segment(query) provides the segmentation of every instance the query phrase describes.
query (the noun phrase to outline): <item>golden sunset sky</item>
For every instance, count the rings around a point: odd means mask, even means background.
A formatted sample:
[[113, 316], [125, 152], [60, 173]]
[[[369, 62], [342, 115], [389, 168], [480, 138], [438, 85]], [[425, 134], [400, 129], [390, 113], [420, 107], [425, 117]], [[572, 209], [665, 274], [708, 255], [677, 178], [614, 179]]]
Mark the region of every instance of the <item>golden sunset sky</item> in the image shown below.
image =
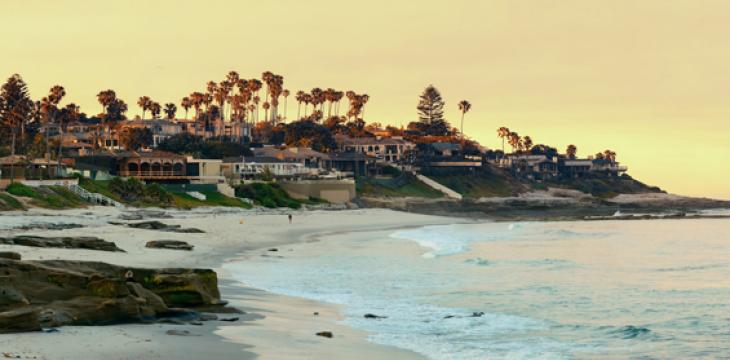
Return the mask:
[[[33, 97], [40, 97], [55, 83], [67, 88], [67, 101], [77, 102], [91, 115], [101, 111], [94, 94], [109, 87], [130, 104], [129, 117], [141, 113], [134, 103], [144, 94], [161, 103], [175, 101], [195, 90], [203, 90], [206, 80], [220, 81], [230, 69], [249, 79], [269, 70], [285, 77], [285, 88], [293, 90], [331, 87], [370, 94], [364, 120], [399, 125], [416, 119], [417, 96], [428, 83], [436, 86], [447, 100], [447, 118], [458, 125], [457, 101], [467, 99], [474, 105], [466, 119], [465, 132], [493, 149], [501, 146], [495, 131], [501, 125], [563, 150], [573, 142], [581, 156], [612, 148], [634, 177], [674, 193], [730, 198], [730, 20], [730, 1], [650, 0], [417, 1], [334, 1], [312, 0], [246, 1], [42, 1], [4, 1], [0, 13], [0, 75], [3, 79], [17, 72], [29, 83]], [[290, 96], [289, 115], [297, 110]]]

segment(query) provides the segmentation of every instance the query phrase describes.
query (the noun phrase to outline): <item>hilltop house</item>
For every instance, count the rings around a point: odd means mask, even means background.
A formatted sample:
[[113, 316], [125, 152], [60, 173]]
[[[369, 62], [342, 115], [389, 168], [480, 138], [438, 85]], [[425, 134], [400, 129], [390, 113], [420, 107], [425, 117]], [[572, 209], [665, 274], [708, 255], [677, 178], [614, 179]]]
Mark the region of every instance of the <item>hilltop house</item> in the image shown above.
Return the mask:
[[265, 173], [268, 171], [271, 175], [277, 178], [296, 178], [319, 174], [318, 169], [313, 169], [308, 167], [303, 163], [299, 161], [282, 159], [276, 157], [264, 156], [244, 157], [239, 157], [227, 158], [223, 160], [222, 170], [223, 174], [226, 178], [235, 180], [250, 179]]
[[266, 157], [275, 158], [284, 161], [295, 162], [303, 164], [305, 167], [313, 169], [324, 169], [329, 155], [314, 150], [310, 148], [302, 147], [290, 147], [282, 148], [271, 146], [264, 146], [264, 147], [252, 149], [255, 157]]
[[152, 147], [156, 148], [161, 142], [170, 137], [179, 134], [183, 132], [179, 123], [169, 120], [152, 119], [154, 120], [133, 120], [121, 122], [118, 126], [117, 132], [121, 135], [123, 135], [131, 130], [136, 128], [141, 129], [149, 129], [152, 134]]
[[417, 146], [413, 143], [405, 140], [401, 137], [358, 137], [354, 138], [343, 134], [339, 134], [334, 136], [339, 148], [340, 152], [347, 153], [361, 153], [376, 159], [376, 161], [382, 161], [394, 163], [398, 163], [403, 160], [407, 151], [412, 150]]

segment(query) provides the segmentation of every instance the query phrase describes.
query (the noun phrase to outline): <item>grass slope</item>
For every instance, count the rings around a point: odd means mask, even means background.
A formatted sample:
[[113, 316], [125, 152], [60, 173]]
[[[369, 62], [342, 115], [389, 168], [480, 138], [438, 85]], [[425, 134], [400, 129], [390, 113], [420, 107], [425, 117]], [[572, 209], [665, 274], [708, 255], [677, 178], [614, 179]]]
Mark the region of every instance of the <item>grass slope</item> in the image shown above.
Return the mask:
[[444, 196], [444, 194], [430, 187], [419, 180], [414, 176], [410, 174], [402, 174], [391, 179], [381, 179], [366, 177], [358, 177], [356, 180], [357, 193], [361, 196], [384, 197], [409, 197], [432, 198], [439, 198]]
[[484, 170], [463, 172], [456, 171], [425, 174], [430, 178], [468, 198], [495, 197], [501, 197], [512, 196], [530, 189], [509, 175], [498, 169], [482, 169]]
[[[59, 209], [78, 208], [85, 207], [88, 203], [80, 197], [64, 188], [59, 186], [41, 187], [35, 188], [24, 185], [20, 183], [12, 183], [7, 187], [6, 192], [11, 195], [22, 197], [30, 198], [30, 204], [40, 207], [52, 209]], [[8, 197], [2, 199], [4, 203], [9, 204], [17, 209], [17, 203], [13, 203]]]
[[204, 206], [217, 206], [230, 207], [251, 208], [251, 205], [237, 198], [230, 198], [216, 191], [202, 191], [200, 192], [206, 196], [206, 200], [201, 200], [193, 197], [184, 192], [172, 192], [173, 202], [176, 207], [189, 209], [192, 208]]

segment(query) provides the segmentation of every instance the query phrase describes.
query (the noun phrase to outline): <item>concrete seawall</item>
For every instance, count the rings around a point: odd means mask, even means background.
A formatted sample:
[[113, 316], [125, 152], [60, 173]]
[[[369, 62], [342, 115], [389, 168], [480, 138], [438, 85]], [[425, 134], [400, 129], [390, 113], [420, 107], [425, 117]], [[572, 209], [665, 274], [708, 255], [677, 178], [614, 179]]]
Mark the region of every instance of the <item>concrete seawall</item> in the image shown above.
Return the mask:
[[305, 199], [312, 197], [323, 199], [331, 203], [340, 204], [349, 202], [356, 197], [355, 180], [304, 180], [302, 181], [279, 182], [282, 188], [292, 197], [296, 199]]

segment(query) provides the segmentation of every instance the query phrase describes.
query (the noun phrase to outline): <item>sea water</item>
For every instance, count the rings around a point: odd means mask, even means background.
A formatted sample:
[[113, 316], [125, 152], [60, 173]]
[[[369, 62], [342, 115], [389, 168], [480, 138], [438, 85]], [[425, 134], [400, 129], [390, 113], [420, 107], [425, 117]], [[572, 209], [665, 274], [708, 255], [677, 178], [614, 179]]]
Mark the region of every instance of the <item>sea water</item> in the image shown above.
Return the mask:
[[[276, 257], [262, 253], [226, 266], [240, 281], [272, 292], [343, 305], [346, 324], [369, 332], [371, 342], [412, 350], [433, 359], [692, 358], [730, 357], [730, 220], [719, 219], [543, 222], [459, 224], [392, 231], [379, 231], [322, 236], [313, 242], [279, 249]], [[385, 318], [367, 319], [364, 314], [374, 314]]]

